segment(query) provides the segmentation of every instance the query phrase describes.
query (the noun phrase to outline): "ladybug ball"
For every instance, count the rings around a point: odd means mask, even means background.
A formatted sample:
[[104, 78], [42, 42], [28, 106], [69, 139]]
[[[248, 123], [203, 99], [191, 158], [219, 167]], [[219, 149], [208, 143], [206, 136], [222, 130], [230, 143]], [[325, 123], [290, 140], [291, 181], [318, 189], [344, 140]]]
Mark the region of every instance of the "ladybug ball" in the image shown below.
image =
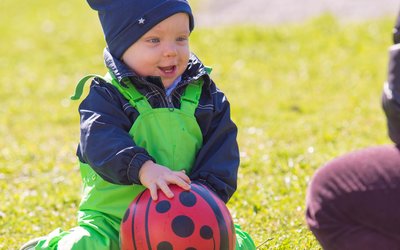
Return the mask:
[[170, 185], [170, 188], [174, 195], [172, 199], [167, 198], [161, 191], [157, 202], [151, 199], [150, 193], [147, 189], [138, 195], [129, 206], [121, 223], [120, 238], [121, 249], [126, 250], [145, 250], [149, 249], [160, 250], [230, 250], [235, 248], [235, 233], [232, 218], [224, 202], [202, 184], [192, 182], [190, 191], [182, 189], [176, 185]]

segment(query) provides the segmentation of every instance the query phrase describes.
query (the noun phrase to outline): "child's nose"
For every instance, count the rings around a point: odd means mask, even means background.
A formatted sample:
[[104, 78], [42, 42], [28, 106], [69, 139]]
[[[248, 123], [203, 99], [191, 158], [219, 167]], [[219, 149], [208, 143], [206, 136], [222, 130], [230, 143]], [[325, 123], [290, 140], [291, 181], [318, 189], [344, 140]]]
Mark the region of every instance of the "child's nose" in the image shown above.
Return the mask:
[[170, 44], [166, 44], [164, 48], [164, 56], [167, 57], [172, 57], [177, 55], [177, 49], [176, 45], [172, 44], [174, 43], [168, 43]]

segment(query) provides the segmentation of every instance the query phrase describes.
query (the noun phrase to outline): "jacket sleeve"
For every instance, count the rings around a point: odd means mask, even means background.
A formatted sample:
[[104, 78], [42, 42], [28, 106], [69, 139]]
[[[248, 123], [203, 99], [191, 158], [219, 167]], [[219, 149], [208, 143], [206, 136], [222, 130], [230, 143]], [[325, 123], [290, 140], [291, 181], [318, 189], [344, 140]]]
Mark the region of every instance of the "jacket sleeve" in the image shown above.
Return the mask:
[[393, 30], [393, 40], [394, 44], [389, 49], [389, 55], [388, 72], [387, 81], [384, 86], [382, 97], [382, 104], [387, 120], [388, 133], [391, 140], [395, 143], [399, 145], [400, 143], [400, 12]]
[[[237, 128], [231, 119], [230, 114], [230, 105], [225, 96], [221, 91], [214, 89], [212, 94], [214, 106], [212, 117], [207, 123], [207, 128], [203, 133], [203, 145], [197, 156], [194, 167], [190, 175], [190, 179], [199, 181], [203, 183], [216, 193], [224, 202], [228, 201], [235, 191], [237, 186], [237, 174], [240, 160], [237, 139]], [[198, 120], [202, 119], [200, 113]]]
[[112, 183], [125, 185], [134, 184], [140, 184], [138, 177], [138, 172], [145, 161], [150, 160], [154, 160], [143, 148], [136, 146], [129, 133], [135, 115], [126, 113], [124, 107], [126, 108], [128, 104], [114, 87], [96, 79], [92, 82], [89, 94], [82, 102], [79, 107], [80, 119], [80, 127], [81, 135], [77, 154], [81, 162], [87, 163], [104, 179]]

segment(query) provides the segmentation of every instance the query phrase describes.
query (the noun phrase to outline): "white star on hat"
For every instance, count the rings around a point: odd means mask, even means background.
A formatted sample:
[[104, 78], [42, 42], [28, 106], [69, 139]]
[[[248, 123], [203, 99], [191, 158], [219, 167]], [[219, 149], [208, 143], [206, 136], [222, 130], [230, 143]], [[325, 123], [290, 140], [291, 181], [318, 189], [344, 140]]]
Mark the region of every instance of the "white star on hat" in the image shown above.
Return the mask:
[[138, 20], [139, 24], [144, 24], [145, 23], [145, 19], [143, 18], [141, 18]]

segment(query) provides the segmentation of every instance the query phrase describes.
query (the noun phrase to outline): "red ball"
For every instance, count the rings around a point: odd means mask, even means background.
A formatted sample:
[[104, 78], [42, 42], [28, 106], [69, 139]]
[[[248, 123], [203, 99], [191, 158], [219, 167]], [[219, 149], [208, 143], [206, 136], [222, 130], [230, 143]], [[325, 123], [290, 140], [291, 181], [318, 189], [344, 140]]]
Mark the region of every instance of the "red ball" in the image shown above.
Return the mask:
[[126, 250], [145, 250], [149, 249], [160, 250], [199, 250], [203, 249], [212, 250], [231, 250], [235, 249], [236, 240], [234, 227], [231, 215], [224, 202], [202, 184], [192, 183], [190, 191], [185, 190], [175, 185], [170, 185], [170, 189], [174, 193], [174, 197], [170, 199], [165, 196], [163, 192], [159, 191], [157, 201], [152, 200], [148, 189], [139, 194], [129, 206], [125, 214], [121, 225], [120, 236], [121, 249]]

